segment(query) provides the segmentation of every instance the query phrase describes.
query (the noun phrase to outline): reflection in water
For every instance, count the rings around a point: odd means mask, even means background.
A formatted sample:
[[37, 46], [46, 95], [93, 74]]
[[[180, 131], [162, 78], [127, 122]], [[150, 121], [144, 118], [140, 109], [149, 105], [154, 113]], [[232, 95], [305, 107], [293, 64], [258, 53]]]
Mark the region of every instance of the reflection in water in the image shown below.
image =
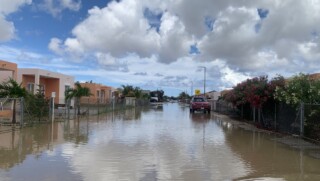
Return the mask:
[[[291, 148], [284, 144], [280, 144], [273, 140], [278, 140], [279, 136], [264, 133], [256, 131], [250, 131], [231, 124], [232, 123], [225, 122], [221, 125], [225, 132], [230, 133], [226, 135], [226, 142], [234, 152], [239, 155], [242, 159], [247, 161], [254, 169], [252, 173], [242, 178], [244, 179], [255, 178], [262, 176], [279, 177], [285, 180], [320, 180], [320, 170], [319, 166], [320, 160], [312, 157], [308, 156], [306, 148], [297, 149]], [[280, 139], [288, 140], [295, 139], [294, 143], [304, 145], [309, 144], [297, 138], [284, 137]], [[313, 145], [309, 151], [317, 151], [319, 154], [320, 147]], [[243, 144], [245, 142], [248, 144]]]
[[320, 160], [313, 157], [307, 156], [309, 152], [315, 154], [320, 150], [291, 149], [287, 146], [278, 142], [279, 138], [272, 135], [242, 128], [244, 125], [207, 114], [200, 113], [190, 114], [187, 105], [173, 104], [165, 104], [160, 108], [134, 109], [102, 115], [95, 117], [85, 117], [81, 119], [47, 125], [40, 125], [0, 135], [0, 180], [193, 180], [254, 180], [258, 178], [262, 180], [315, 180], [319, 179], [319, 167]]

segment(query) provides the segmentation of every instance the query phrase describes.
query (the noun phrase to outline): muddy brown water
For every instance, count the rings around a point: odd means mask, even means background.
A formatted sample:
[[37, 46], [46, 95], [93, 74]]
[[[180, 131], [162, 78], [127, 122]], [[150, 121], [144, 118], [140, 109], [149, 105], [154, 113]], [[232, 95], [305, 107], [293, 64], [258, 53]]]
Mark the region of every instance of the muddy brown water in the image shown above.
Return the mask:
[[176, 103], [167, 103], [162, 106], [139, 109], [134, 109], [92, 117], [84, 117], [80, 119], [46, 125], [39, 125], [8, 132], [0, 133], [0, 181], [57, 181], [68, 180], [103, 181], [108, 180], [112, 181], [121, 180], [145, 181], [154, 180], [184, 180], [188, 181], [209, 180], [320, 180], [320, 147], [297, 138], [285, 136], [281, 136], [266, 132], [262, 132], [247, 125], [213, 113], [211, 115], [199, 113], [190, 114], [187, 106]]

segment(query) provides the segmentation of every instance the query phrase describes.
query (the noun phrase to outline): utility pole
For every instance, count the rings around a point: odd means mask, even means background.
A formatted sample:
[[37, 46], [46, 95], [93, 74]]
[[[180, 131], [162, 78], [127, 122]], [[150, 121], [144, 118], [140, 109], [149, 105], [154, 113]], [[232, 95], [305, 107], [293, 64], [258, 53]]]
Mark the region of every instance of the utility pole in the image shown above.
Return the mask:
[[201, 66], [199, 67], [204, 69], [204, 89], [203, 94], [205, 97], [206, 89], [206, 67], [205, 66]]

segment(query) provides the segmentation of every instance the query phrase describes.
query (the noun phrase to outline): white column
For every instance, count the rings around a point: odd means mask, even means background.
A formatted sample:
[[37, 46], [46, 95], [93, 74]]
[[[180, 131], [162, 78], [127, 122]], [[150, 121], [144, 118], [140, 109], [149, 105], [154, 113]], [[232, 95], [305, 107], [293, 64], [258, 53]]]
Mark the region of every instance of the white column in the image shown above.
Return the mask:
[[38, 73], [36, 73], [35, 76], [35, 81], [34, 90], [34, 94], [36, 94], [36, 91], [40, 88], [38, 87], [40, 84], [40, 77]]

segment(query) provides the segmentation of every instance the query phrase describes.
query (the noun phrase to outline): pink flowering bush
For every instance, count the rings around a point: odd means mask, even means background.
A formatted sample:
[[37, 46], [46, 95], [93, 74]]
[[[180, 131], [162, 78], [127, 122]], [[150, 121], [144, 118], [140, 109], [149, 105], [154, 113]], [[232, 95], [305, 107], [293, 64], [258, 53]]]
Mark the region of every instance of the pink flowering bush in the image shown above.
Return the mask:
[[260, 108], [262, 107], [264, 103], [271, 99], [273, 100], [274, 98], [275, 90], [279, 87], [284, 87], [285, 83], [284, 79], [282, 76], [278, 76], [269, 81], [267, 76], [259, 76], [261, 77], [257, 77], [250, 79], [248, 79], [236, 85], [234, 88], [224, 95], [224, 99], [225, 101], [233, 103], [233, 105], [237, 106], [242, 105], [248, 103], [253, 107]]

